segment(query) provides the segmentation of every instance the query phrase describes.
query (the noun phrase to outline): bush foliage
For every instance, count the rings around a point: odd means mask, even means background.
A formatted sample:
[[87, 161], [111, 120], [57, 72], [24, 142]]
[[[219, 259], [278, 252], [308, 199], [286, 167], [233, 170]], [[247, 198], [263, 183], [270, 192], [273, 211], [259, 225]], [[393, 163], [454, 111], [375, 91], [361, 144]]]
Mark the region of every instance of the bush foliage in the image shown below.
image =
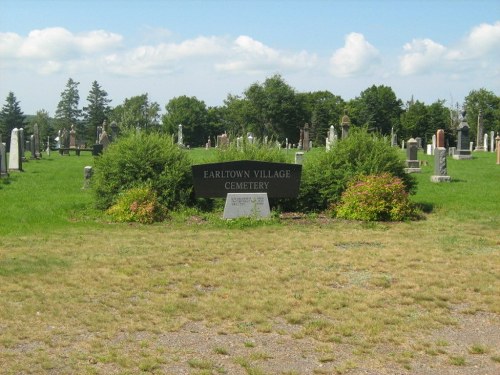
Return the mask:
[[93, 178], [93, 187], [95, 195], [97, 208], [106, 209], [117, 202], [120, 193], [136, 187], [140, 187], [147, 184], [158, 199], [159, 204], [169, 209], [176, 208], [191, 201], [192, 185], [190, 163], [185, 152], [179, 149], [169, 136], [160, 135], [155, 133], [129, 133], [110, 145], [101, 156], [95, 160], [95, 172]]
[[340, 203], [333, 209], [337, 217], [354, 220], [371, 221], [401, 221], [414, 219], [418, 217], [418, 213], [414, 205], [410, 202], [409, 197], [402, 180], [387, 173], [383, 173], [379, 175], [359, 176], [351, 181], [341, 197]]
[[244, 137], [241, 141], [240, 147], [237, 146], [237, 142], [234, 141], [225, 147], [218, 147], [215, 156], [217, 162], [222, 162], [242, 160], [251, 160], [282, 163], [287, 162], [287, 157], [275, 143], [271, 141], [267, 143], [261, 142], [257, 140], [251, 143]]
[[353, 128], [346, 139], [337, 141], [331, 151], [308, 156], [305, 160], [302, 173], [301, 186], [297, 203], [300, 211], [308, 212], [313, 211], [323, 211], [333, 204], [338, 203], [350, 180], [359, 175], [367, 175], [380, 174], [386, 172], [401, 179], [406, 192], [413, 192], [416, 185], [416, 179], [404, 171], [405, 166], [396, 149], [390, 146], [388, 141], [379, 135], [370, 133], [365, 129]]
[[166, 218], [167, 210], [159, 204], [156, 194], [153, 191], [149, 186], [144, 186], [130, 189], [121, 193], [117, 200], [117, 202], [106, 211], [116, 222], [139, 222], [145, 224], [150, 224], [154, 222], [162, 221]]

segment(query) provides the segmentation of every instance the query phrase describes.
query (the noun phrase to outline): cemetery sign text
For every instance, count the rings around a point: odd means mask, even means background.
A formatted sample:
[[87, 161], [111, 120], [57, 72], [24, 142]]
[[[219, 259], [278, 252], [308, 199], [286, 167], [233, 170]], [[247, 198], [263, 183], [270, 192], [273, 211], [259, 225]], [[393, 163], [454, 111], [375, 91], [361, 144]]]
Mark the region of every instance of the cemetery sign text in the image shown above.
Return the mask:
[[300, 185], [301, 165], [281, 163], [244, 160], [242, 161], [237, 161], [196, 165], [192, 166], [193, 180], [195, 193], [197, 197], [226, 197], [228, 193], [267, 193], [269, 198], [292, 198], [297, 197]]

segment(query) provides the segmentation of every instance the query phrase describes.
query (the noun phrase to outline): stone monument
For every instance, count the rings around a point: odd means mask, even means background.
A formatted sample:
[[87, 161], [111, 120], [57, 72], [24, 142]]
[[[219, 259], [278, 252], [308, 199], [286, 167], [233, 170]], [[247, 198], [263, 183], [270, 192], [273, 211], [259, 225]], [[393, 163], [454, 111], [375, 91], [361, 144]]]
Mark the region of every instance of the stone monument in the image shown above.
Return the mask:
[[0, 133], [0, 177], [7, 176], [7, 172], [6, 153], [6, 144], [2, 142], [2, 138]]
[[444, 129], [438, 129], [436, 136], [436, 146], [437, 146], [434, 150], [434, 157], [435, 161], [434, 168], [434, 175], [431, 176], [431, 182], [447, 182], [451, 181], [451, 177], [447, 175], [446, 150], [444, 146]]
[[349, 130], [350, 124], [350, 119], [347, 114], [347, 110], [344, 110], [344, 116], [342, 117], [341, 126], [342, 131], [341, 138], [342, 139], [343, 139], [347, 138]]
[[470, 141], [469, 136], [470, 128], [466, 120], [466, 112], [463, 108], [462, 114], [462, 118], [457, 130], [457, 144], [455, 152], [453, 158], [458, 160], [465, 159], [472, 159], [470, 148]]
[[107, 148], [110, 142], [106, 129], [106, 122], [104, 119], [102, 127], [102, 132], [99, 139], [99, 144], [101, 144], [103, 149], [103, 150]]
[[304, 151], [309, 151], [310, 149], [310, 144], [309, 131], [310, 131], [308, 123], [306, 123], [303, 129], [303, 139], [302, 146]]
[[33, 129], [34, 140], [35, 150], [35, 158], [37, 159], [41, 159], [42, 153], [41, 155], [40, 148], [41, 150], [40, 143], [40, 137], [39, 128], [37, 123], [35, 123]]
[[492, 131], [490, 133], [490, 152], [494, 152], [495, 150], [495, 133], [496, 132]]
[[500, 135], [499, 135], [495, 138], [496, 144], [496, 164], [499, 165], [500, 165]]
[[179, 147], [184, 147], [183, 140], [183, 133], [182, 124], [179, 124], [178, 127], [178, 141], [177, 143]]
[[71, 128], [69, 134], [69, 148], [75, 149], [76, 147], [76, 132], [74, 126], [75, 125], [71, 125]]
[[482, 110], [479, 110], [478, 119], [477, 130], [476, 147], [474, 151], [488, 151], [484, 149], [484, 132], [483, 115]]
[[24, 129], [22, 128], [19, 129], [20, 145], [20, 156], [22, 161], [24, 162], [28, 161], [27, 160], [25, 156], [25, 150], [26, 144], [25, 140]]
[[20, 142], [19, 129], [14, 128], [11, 133], [11, 138], [8, 169], [10, 171], [22, 171], [22, 161], [20, 153]]
[[406, 162], [407, 168], [405, 168], [405, 172], [410, 173], [419, 173], [421, 172], [420, 163], [418, 160], [417, 156], [418, 150], [418, 144], [416, 140], [412, 138], [408, 140], [407, 145], [407, 158]]

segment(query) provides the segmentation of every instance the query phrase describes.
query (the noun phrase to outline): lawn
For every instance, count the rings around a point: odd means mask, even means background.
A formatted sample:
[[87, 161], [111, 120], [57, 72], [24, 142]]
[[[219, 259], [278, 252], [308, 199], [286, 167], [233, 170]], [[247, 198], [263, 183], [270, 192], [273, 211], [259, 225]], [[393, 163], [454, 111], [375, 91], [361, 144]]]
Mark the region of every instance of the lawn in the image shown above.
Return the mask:
[[[419, 184], [414, 200], [426, 209], [425, 219], [417, 222], [368, 224], [336, 220], [320, 215], [293, 215], [263, 223], [243, 221], [227, 224], [215, 216], [186, 211], [165, 222], [151, 226], [109, 223], [92, 210], [92, 192], [83, 188], [83, 167], [94, 163], [90, 155], [63, 157], [57, 154], [25, 164], [25, 171], [0, 182], [0, 369], [7, 374], [129, 374], [142, 373], [183, 374], [491, 374], [500, 372], [500, 187], [500, 169], [492, 153], [474, 154], [474, 160], [447, 160], [452, 183], [431, 184], [433, 159], [422, 154], [418, 157], [428, 163], [417, 177]], [[205, 162], [212, 150], [186, 150], [194, 163]]]

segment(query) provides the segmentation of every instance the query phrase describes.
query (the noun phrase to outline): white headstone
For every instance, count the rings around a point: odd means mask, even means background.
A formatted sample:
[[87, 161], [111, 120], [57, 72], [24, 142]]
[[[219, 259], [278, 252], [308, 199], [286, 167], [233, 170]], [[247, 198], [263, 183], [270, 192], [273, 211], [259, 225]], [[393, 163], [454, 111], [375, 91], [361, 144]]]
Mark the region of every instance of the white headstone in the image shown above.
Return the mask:
[[11, 138], [9, 158], [9, 162], [8, 169], [12, 171], [22, 171], [22, 163], [20, 153], [20, 142], [19, 131], [17, 128], [13, 128], [11, 135]]
[[296, 152], [295, 155], [295, 164], [302, 164], [303, 162], [303, 160], [304, 152]]
[[429, 144], [427, 146], [426, 154], [428, 155], [432, 155], [432, 146], [433, 145]]
[[493, 152], [495, 151], [495, 133], [496, 132], [492, 131], [490, 133], [490, 151]]
[[472, 152], [473, 151], [473, 147], [474, 143], [472, 142], [470, 142], [470, 146], [469, 150]]
[[484, 135], [484, 143], [483, 141], [484, 145], [484, 151], [488, 151], [488, 135], [486, 132]]

